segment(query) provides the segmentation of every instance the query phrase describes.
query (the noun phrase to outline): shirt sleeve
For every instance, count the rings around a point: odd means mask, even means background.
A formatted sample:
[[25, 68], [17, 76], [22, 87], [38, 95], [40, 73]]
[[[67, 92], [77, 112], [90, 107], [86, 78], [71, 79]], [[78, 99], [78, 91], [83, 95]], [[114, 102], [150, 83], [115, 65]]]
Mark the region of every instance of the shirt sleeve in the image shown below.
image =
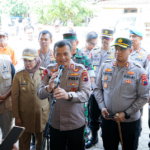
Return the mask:
[[13, 49], [11, 49], [11, 59], [14, 66], [18, 65], [17, 64], [17, 59], [15, 53]]
[[13, 64], [11, 62], [11, 70], [12, 80], [12, 82], [15, 74], [15, 69]]
[[37, 96], [42, 100], [52, 96], [53, 93], [48, 93], [46, 89], [48, 87], [49, 79], [48, 72], [46, 68], [43, 72], [42, 79], [41, 77], [41, 82], [37, 91]]
[[136, 112], [142, 108], [148, 101], [149, 97], [149, 86], [148, 84], [146, 71], [142, 68], [140, 73], [140, 77], [138, 81], [137, 90], [137, 98], [134, 103], [132, 103], [131, 107], [126, 110], [126, 112], [130, 114], [130, 115]]
[[102, 73], [104, 66], [104, 62], [101, 67], [95, 80], [95, 83], [93, 85], [93, 92], [96, 100], [100, 109], [105, 108], [106, 107], [104, 101], [103, 93], [103, 89], [102, 80], [101, 81], [102, 77]]

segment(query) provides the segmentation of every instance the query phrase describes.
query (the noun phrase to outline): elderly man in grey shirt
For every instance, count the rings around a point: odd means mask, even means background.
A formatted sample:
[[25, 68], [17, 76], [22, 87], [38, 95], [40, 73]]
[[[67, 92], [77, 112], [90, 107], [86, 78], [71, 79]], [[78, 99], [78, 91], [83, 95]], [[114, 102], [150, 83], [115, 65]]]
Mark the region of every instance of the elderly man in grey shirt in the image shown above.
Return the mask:
[[[117, 122], [120, 122], [124, 146], [124, 150], [136, 150], [138, 146], [138, 139], [141, 131], [140, 124], [140, 110], [148, 100], [149, 94], [149, 90], [147, 76], [146, 71], [139, 65], [133, 62], [128, 58], [131, 52], [132, 52], [131, 47], [132, 43], [129, 39], [123, 38], [117, 38], [114, 45], [115, 47], [115, 54], [116, 60], [108, 60], [104, 63], [102, 65], [99, 71], [98, 75], [94, 84], [94, 95], [101, 111], [103, 116], [102, 123], [102, 133], [103, 145], [106, 150], [117, 150], [119, 142], [119, 135], [117, 126]], [[118, 116], [115, 114], [118, 113]]]

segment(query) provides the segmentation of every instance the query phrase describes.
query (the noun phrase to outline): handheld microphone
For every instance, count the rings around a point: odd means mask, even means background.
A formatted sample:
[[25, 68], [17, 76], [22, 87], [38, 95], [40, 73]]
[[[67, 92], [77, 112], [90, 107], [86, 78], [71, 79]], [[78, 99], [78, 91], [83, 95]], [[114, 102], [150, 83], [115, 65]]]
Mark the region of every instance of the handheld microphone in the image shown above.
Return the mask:
[[60, 65], [58, 69], [58, 75], [54, 80], [54, 84], [59, 84], [61, 75], [63, 70], [64, 70], [64, 65]]

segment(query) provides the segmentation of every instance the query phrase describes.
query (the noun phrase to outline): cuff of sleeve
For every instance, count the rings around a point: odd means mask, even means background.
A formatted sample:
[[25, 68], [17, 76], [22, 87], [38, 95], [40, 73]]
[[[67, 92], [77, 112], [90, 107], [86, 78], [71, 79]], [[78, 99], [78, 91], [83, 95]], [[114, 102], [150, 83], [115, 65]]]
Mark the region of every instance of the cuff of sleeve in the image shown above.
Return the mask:
[[95, 75], [94, 70], [88, 70], [89, 77], [95, 77]]
[[125, 111], [125, 112], [131, 115], [132, 114], [135, 112], [131, 107], [129, 108]]
[[98, 104], [99, 105], [99, 109], [106, 108], [105, 104], [103, 102]]
[[69, 102], [79, 102], [81, 100], [78, 99], [78, 95], [74, 92], [68, 92], [70, 95], [71, 93], [73, 97], [71, 101]]
[[49, 94], [46, 89], [48, 86], [48, 85], [44, 87], [44, 89], [43, 93], [44, 91], [43, 95], [48, 96], [46, 97], [52, 96], [53, 92], [53, 89]]

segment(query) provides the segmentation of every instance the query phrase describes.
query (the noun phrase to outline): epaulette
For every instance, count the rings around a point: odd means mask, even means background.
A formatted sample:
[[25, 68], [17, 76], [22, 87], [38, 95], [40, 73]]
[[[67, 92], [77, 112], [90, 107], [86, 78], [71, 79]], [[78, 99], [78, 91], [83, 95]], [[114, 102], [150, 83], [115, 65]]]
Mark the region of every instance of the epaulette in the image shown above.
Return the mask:
[[49, 68], [47, 67], [52, 67], [56, 66], [57, 63], [52, 63], [54, 64], [50, 64], [46, 67]]
[[85, 69], [85, 66], [83, 64], [75, 63], [76, 68], [77, 67], [82, 67], [80, 68]]
[[96, 46], [93, 50], [99, 50], [100, 47]]
[[43, 67], [38, 68], [44, 70], [46, 68]]
[[25, 68], [22, 68], [18, 70], [17, 69], [16, 74], [20, 72], [25, 70]]
[[103, 63], [108, 63], [112, 61], [113, 60], [107, 60]]
[[133, 64], [140, 68], [142, 68], [142, 66], [141, 65], [134, 62], [133, 63]]

